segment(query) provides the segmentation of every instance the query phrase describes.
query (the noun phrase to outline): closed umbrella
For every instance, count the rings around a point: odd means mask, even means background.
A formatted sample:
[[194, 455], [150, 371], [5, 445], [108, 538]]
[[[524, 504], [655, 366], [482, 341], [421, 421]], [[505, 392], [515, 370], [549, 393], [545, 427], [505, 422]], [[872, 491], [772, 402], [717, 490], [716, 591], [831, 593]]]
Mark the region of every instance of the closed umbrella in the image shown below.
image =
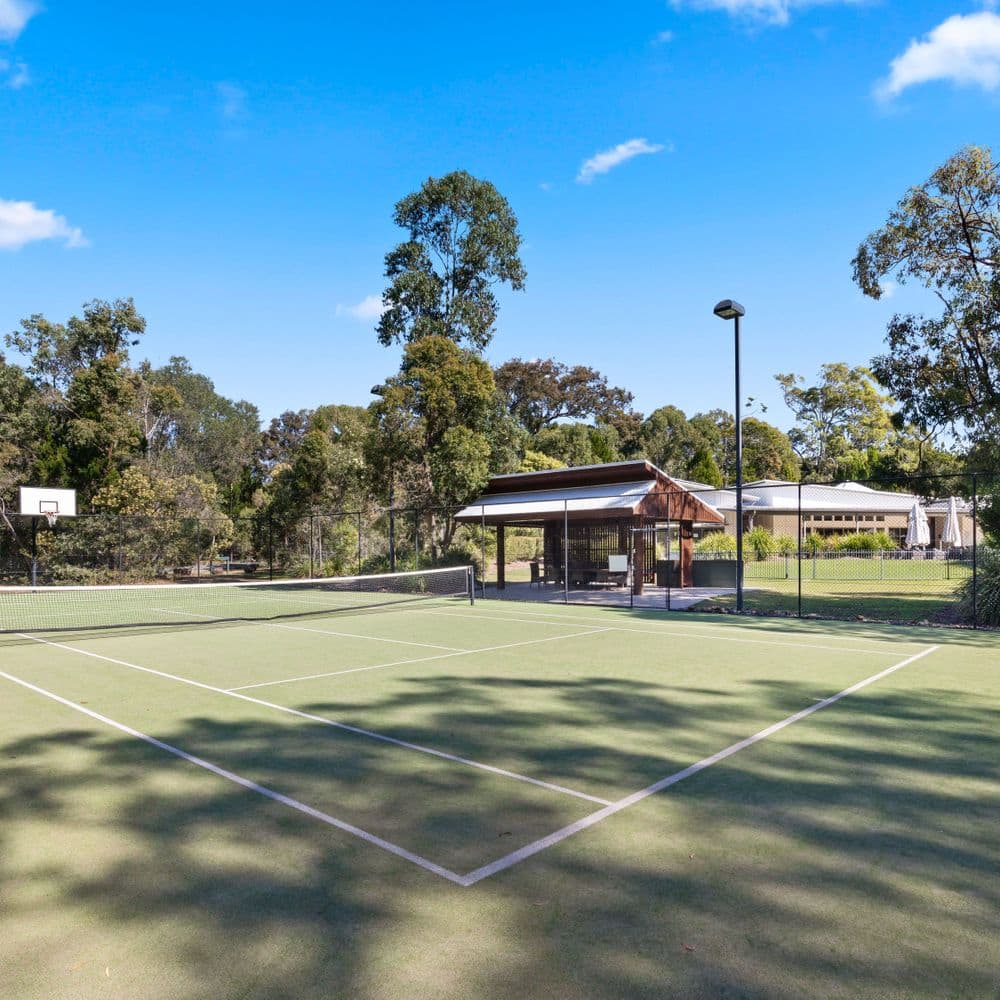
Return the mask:
[[945, 548], [962, 547], [962, 539], [956, 498], [952, 496], [949, 500], [947, 513], [941, 537], [941, 546]]
[[927, 546], [930, 542], [930, 533], [929, 524], [923, 507], [919, 502], [915, 502], [909, 514], [907, 531], [905, 541], [907, 548], [913, 548]]

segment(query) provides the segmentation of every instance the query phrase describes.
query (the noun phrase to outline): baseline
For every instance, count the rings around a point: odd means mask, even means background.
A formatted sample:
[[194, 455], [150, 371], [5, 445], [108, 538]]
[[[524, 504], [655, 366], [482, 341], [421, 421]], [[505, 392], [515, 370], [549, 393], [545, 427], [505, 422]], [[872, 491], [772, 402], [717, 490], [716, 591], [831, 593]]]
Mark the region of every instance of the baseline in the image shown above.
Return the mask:
[[462, 876], [424, 857], [291, 797], [260, 784], [204, 759], [85, 707], [4, 671], [0, 671], [0, 677], [50, 699], [99, 722], [146, 743], [244, 788], [367, 842], [447, 880], [460, 885], [464, 884]]
[[[44, 639], [25, 633], [16, 633], [21, 637], [52, 647], [75, 653], [254, 704], [333, 728], [416, 752], [421, 753], [543, 788], [547, 790], [601, 804], [609, 805], [609, 800], [560, 785], [422, 745], [297, 709], [281, 705], [152, 668], [143, 666], [66, 644]], [[455, 653], [446, 656], [463, 655]]]
[[801, 710], [701, 760], [564, 827], [513, 852], [468, 873], [462, 877], [460, 884], [469, 886], [518, 864], [527, 859], [671, 786], [675, 785], [794, 724], [940, 649], [938, 644], [924, 649], [889, 667]]

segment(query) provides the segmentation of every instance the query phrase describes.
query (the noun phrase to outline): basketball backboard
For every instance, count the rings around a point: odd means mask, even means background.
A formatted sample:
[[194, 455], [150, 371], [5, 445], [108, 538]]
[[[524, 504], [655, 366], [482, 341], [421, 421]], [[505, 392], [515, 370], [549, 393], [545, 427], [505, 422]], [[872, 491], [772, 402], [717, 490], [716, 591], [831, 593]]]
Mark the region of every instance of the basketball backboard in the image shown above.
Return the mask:
[[56, 515], [60, 517], [71, 517], [76, 516], [76, 491], [72, 489], [57, 489], [30, 487], [20, 487], [20, 511], [21, 515], [36, 516]]

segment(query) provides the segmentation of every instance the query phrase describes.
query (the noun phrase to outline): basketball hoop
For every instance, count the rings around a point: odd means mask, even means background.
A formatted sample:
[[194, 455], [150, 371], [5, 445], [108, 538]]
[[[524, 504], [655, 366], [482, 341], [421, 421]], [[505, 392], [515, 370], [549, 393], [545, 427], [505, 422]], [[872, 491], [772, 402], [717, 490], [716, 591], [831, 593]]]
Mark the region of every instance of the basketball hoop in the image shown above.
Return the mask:
[[58, 511], [47, 512], [42, 512], [50, 529], [55, 528], [58, 518]]

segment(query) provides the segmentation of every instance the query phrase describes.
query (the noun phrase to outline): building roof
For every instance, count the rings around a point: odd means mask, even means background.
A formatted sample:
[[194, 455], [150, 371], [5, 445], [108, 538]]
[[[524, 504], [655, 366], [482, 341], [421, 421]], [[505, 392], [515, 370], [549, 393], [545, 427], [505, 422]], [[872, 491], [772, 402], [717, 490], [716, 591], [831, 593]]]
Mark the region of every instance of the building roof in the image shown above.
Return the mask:
[[495, 476], [490, 480], [484, 493], [456, 515], [456, 520], [473, 522], [484, 519], [490, 523], [552, 520], [568, 514], [575, 520], [617, 518], [635, 516], [681, 519], [710, 524], [723, 524], [724, 519], [717, 509], [687, 491], [650, 462], [642, 460]]
[[474, 519], [484, 514], [488, 519], [507, 518], [515, 520], [564, 514], [567, 510], [571, 513], [592, 512], [636, 512], [640, 504], [657, 485], [655, 479], [640, 482], [601, 484], [553, 489], [485, 494], [456, 514], [458, 519]]

